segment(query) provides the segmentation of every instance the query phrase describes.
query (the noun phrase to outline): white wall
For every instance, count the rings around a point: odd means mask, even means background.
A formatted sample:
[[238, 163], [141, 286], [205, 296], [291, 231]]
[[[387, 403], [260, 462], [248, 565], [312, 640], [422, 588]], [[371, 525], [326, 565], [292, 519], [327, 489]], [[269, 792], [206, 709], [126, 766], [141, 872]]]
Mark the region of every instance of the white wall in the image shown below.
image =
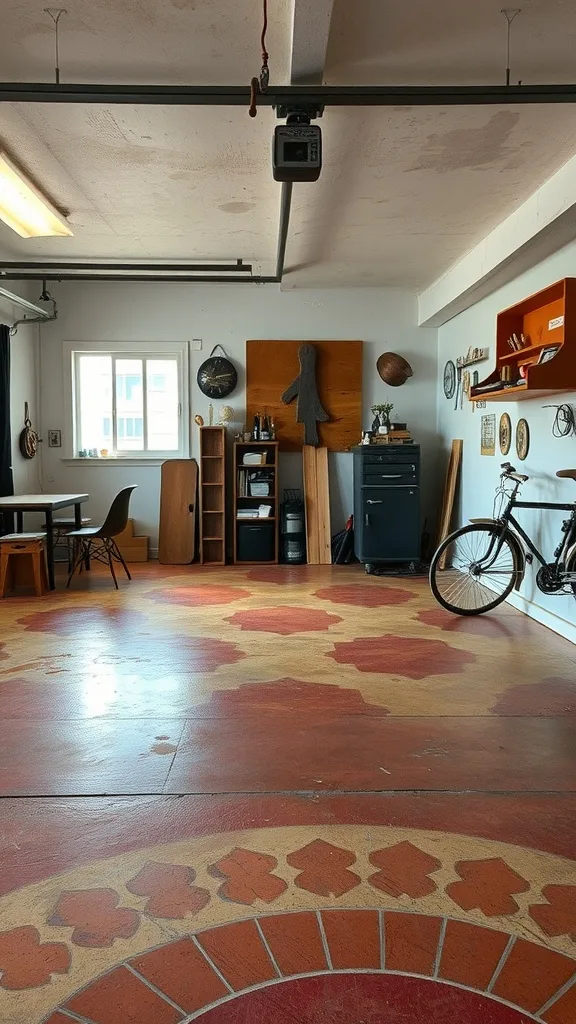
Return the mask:
[[[24, 403], [28, 401], [34, 427], [38, 430], [39, 414], [37, 368], [38, 342], [38, 329], [34, 326], [20, 326], [10, 341], [11, 373], [11, 417], [12, 463], [15, 493], [31, 493], [39, 490], [41, 465], [39, 456], [32, 460], [23, 459], [19, 449], [18, 438], [24, 424]], [[3, 297], [0, 297], [0, 322], [11, 326], [14, 321], [24, 315], [24, 311]], [[37, 297], [26, 284], [13, 283], [10, 289], [25, 298]]]
[[[219, 342], [239, 369], [239, 388], [225, 401], [236, 411], [238, 425], [243, 425], [245, 408], [244, 377], [246, 339], [362, 339], [364, 343], [364, 427], [371, 426], [370, 405], [386, 400], [393, 401], [400, 420], [407, 420], [417, 440], [422, 443], [424, 510], [429, 519], [437, 488], [436, 397], [437, 361], [435, 329], [418, 329], [416, 295], [404, 290], [359, 289], [281, 292], [277, 286], [165, 284], [68, 283], [53, 287], [60, 311], [58, 320], [41, 328], [41, 410], [44, 435], [50, 429], [62, 429], [64, 445], [71, 426], [63, 421], [63, 380], [62, 341], [102, 342], [203, 339], [203, 350], [191, 352], [192, 414], [201, 413], [207, 423], [208, 403], [195, 384], [197, 368]], [[44, 489], [67, 492], [76, 490], [90, 493], [89, 515], [101, 518], [119, 487], [131, 482], [138, 484], [131, 511], [139, 527], [151, 535], [153, 549], [157, 538], [160, 470], [157, 466], [120, 466], [109, 463], [66, 465], [60, 450], [45, 448], [43, 452]], [[352, 455], [336, 454], [330, 460], [333, 529], [340, 528], [352, 508]], [[415, 376], [400, 389], [389, 388], [378, 377], [375, 367], [377, 356], [388, 349], [403, 354], [413, 366]], [[299, 486], [300, 457], [286, 454], [282, 458], [281, 486]], [[197, 430], [193, 427], [193, 455], [197, 455]]]
[[[576, 244], [572, 244], [455, 318], [439, 329], [439, 428], [446, 456], [453, 438], [462, 438], [464, 442], [458, 523], [465, 523], [470, 517], [490, 516], [501, 463], [507, 460], [531, 477], [522, 492], [523, 500], [576, 501], [576, 484], [556, 478], [556, 469], [576, 467], [576, 437], [555, 439], [551, 431], [555, 410], [543, 407], [550, 403], [568, 403], [576, 407], [576, 393], [507, 403], [487, 403], [486, 409], [473, 412], [471, 404], [465, 401], [463, 410], [454, 411], [454, 400], [445, 399], [442, 388], [442, 372], [446, 361], [466, 353], [469, 346], [480, 347], [490, 346], [490, 361], [477, 365], [481, 379], [493, 368], [495, 357], [495, 325], [498, 312], [561, 278], [574, 275], [576, 266]], [[519, 598], [512, 600], [530, 615], [576, 642], [576, 602], [569, 596], [545, 596], [536, 588], [534, 571], [529, 569]], [[529, 455], [523, 464], [518, 461], [513, 440], [509, 456], [501, 456], [497, 440], [495, 457], [480, 456], [480, 432], [481, 414], [495, 413], [497, 430], [500, 414], [509, 412], [514, 432], [519, 418], [524, 417], [529, 423], [531, 438]], [[550, 559], [560, 536], [559, 528], [565, 513], [519, 510], [518, 519]]]

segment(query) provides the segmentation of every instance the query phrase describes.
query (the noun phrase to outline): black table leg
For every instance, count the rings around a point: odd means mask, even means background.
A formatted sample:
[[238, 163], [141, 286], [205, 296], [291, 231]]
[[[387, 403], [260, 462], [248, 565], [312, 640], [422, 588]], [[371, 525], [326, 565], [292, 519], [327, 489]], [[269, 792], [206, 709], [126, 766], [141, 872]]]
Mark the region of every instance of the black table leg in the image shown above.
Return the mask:
[[46, 542], [48, 579], [50, 591], [55, 589], [54, 570], [54, 545], [53, 518], [51, 510], [46, 510], [45, 515]]
[[74, 506], [75, 520], [75, 530], [81, 529], [82, 525], [82, 507], [80, 503], [76, 503]]
[[16, 529], [18, 533], [23, 533], [23, 512], [19, 510], [16, 513]]

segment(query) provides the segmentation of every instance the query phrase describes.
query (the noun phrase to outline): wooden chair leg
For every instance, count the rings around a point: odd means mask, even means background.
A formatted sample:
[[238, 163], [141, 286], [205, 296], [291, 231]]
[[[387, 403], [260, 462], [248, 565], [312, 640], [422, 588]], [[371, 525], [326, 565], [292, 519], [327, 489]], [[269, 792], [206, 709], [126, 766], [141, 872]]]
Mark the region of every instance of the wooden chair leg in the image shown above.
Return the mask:
[[0, 597], [5, 597], [8, 587], [8, 568], [10, 555], [0, 552]]
[[44, 592], [42, 586], [41, 563], [41, 559], [42, 551], [36, 551], [32, 553], [32, 563], [33, 573], [35, 592], [37, 597], [42, 597]]

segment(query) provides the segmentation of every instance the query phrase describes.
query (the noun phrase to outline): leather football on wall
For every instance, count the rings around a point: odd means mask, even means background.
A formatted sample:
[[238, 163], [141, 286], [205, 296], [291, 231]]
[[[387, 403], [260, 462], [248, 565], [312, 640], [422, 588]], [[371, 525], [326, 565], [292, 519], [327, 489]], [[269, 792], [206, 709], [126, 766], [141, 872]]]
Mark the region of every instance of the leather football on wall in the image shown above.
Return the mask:
[[409, 377], [413, 377], [413, 371], [406, 359], [396, 353], [386, 352], [379, 357], [376, 364], [378, 373], [382, 380], [389, 385], [395, 387], [403, 385]]

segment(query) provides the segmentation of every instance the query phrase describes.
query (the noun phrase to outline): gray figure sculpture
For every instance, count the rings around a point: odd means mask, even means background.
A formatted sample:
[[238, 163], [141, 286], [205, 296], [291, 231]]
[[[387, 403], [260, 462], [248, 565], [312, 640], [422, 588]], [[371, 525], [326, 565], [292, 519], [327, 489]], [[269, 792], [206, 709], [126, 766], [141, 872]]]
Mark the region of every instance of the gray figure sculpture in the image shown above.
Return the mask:
[[287, 389], [282, 396], [282, 403], [289, 404], [297, 395], [297, 423], [304, 423], [305, 431], [304, 444], [318, 447], [319, 441], [317, 426], [317, 422], [325, 422], [329, 421], [329, 416], [322, 406], [318, 394], [316, 380], [316, 348], [309, 344], [303, 344], [298, 351], [300, 366], [300, 373]]

